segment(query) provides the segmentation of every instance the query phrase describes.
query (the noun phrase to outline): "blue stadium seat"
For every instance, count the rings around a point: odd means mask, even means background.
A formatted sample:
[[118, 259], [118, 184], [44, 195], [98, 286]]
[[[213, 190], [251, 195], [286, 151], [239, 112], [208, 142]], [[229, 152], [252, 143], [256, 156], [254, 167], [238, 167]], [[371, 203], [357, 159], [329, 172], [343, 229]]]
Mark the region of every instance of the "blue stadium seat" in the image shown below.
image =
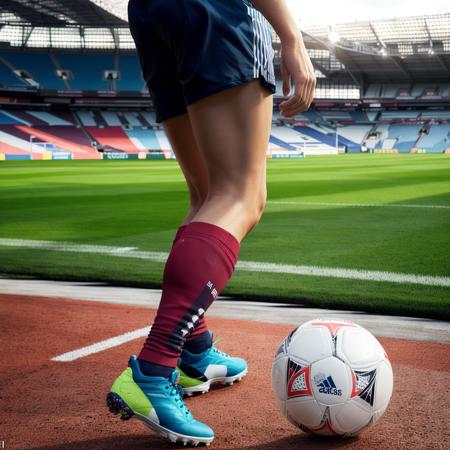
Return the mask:
[[429, 134], [422, 140], [418, 146], [421, 149], [426, 149], [430, 153], [440, 153], [450, 148], [450, 124], [443, 124], [439, 125], [432, 125], [430, 129]]
[[300, 126], [302, 127], [294, 127], [294, 129], [312, 138], [313, 138], [322, 143], [332, 147], [335, 147], [336, 143], [336, 139], [335, 136], [331, 136], [327, 134], [323, 133], [320, 132], [310, 127]]
[[94, 54], [90, 53], [82, 54], [57, 53], [55, 55], [60, 64], [61, 69], [71, 70], [75, 78], [69, 82], [73, 90], [109, 90], [109, 85], [108, 81], [102, 79], [104, 70], [114, 70], [115, 66], [113, 54]]
[[16, 76], [14, 74], [9, 68], [0, 61], [0, 85], [11, 85], [22, 86], [27, 83], [22, 80]]
[[141, 91], [144, 87], [144, 81], [141, 75], [141, 70], [139, 61], [138, 56], [134, 54], [128, 55], [120, 55], [119, 61], [120, 63], [119, 69], [121, 75], [121, 79], [116, 82], [116, 86], [117, 90], [126, 91]]
[[15, 118], [14, 116], [2, 111], [0, 111], [0, 125], [23, 125], [23, 122]]
[[296, 147], [276, 137], [271, 134], [270, 137], [270, 143], [275, 145], [286, 150], [293, 151], [297, 150], [296, 149]]
[[414, 148], [416, 143], [419, 138], [419, 133], [422, 125], [390, 125], [388, 133], [388, 139], [398, 139], [394, 147], [401, 153], [406, 153], [410, 152], [412, 148]]
[[53, 62], [47, 53], [43, 53], [25, 52], [21, 51], [19, 52], [4, 52], [0, 53], [0, 56], [9, 62], [15, 69], [19, 69], [27, 71], [32, 77], [36, 81], [43, 87], [47, 89], [59, 89], [64, 90], [66, 87], [63, 81], [57, 78], [56, 73], [56, 68]]
[[127, 135], [131, 138], [137, 139], [144, 146], [146, 150], [160, 150], [161, 146], [157, 138], [154, 130], [149, 129], [137, 128], [127, 129], [125, 131]]

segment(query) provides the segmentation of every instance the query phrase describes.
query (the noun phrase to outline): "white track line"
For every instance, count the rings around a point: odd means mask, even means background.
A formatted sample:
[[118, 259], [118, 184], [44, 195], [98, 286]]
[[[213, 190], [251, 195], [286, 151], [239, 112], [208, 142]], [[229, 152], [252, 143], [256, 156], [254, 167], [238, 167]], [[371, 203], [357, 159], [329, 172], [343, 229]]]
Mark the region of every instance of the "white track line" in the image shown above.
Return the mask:
[[[450, 277], [426, 275], [420, 275], [390, 272], [366, 270], [298, 265], [293, 265], [247, 261], [238, 261], [237, 269], [246, 271], [276, 273], [287, 273], [295, 275], [326, 277], [371, 281], [401, 283], [446, 287], [450, 287]], [[169, 254], [162, 252], [140, 251], [132, 247], [116, 247], [79, 244], [64, 242], [31, 240], [13, 239], [0, 239], [0, 246], [7, 247], [29, 248], [43, 250], [109, 255], [117, 257], [134, 258], [159, 262], [165, 262]]]
[[345, 207], [374, 207], [397, 208], [409, 208], [432, 209], [450, 209], [450, 205], [437, 205], [415, 204], [388, 204], [366, 203], [348, 203], [318, 202], [313, 202], [291, 201], [268, 201], [269, 204], [282, 205], [294, 205], [309, 206], [307, 205], [316, 206]]
[[50, 359], [53, 361], [60, 362], [69, 362], [112, 348], [141, 337], [147, 336], [151, 328], [150, 326], [139, 329], [116, 336], [82, 348], [59, 355]]

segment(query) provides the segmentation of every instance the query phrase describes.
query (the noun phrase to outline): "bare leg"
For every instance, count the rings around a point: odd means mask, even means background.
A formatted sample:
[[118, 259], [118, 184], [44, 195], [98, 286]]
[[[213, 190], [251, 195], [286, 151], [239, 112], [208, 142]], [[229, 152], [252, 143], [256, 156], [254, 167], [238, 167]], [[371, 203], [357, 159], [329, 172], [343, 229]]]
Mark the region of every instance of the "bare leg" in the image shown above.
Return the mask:
[[184, 114], [170, 119], [164, 122], [163, 125], [185, 178], [189, 191], [190, 201], [189, 210], [181, 225], [186, 225], [190, 223], [192, 219], [201, 207], [207, 196], [208, 192], [208, 173], [205, 160], [196, 143], [193, 133], [190, 120], [188, 114]]
[[240, 241], [258, 222], [264, 209], [266, 196], [265, 177], [267, 144], [269, 139], [272, 115], [272, 95], [256, 80], [248, 83], [208, 97], [189, 106], [188, 111], [196, 141], [205, 159], [208, 173], [209, 189], [207, 198], [193, 220], [217, 225], [231, 233]]

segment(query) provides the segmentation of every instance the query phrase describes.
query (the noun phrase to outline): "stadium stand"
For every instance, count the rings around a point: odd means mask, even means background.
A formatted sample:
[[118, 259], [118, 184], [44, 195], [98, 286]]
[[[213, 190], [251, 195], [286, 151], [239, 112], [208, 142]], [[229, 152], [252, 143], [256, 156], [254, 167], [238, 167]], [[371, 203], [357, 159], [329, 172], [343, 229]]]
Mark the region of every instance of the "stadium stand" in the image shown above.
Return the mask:
[[362, 146], [366, 140], [369, 133], [373, 127], [372, 125], [367, 125], [361, 124], [359, 125], [352, 125], [344, 126], [338, 129], [339, 138], [339, 142], [347, 147], [347, 152], [352, 153], [356, 153], [361, 151]]
[[41, 157], [43, 152], [60, 153], [70, 153], [71, 157], [79, 159], [95, 159], [99, 158], [97, 151], [91, 144], [91, 140], [76, 123], [75, 117], [69, 113], [50, 113], [42, 111], [0, 111], [0, 133], [1, 139], [0, 152], [12, 151], [16, 154], [26, 154], [35, 157]]
[[387, 140], [396, 142], [393, 147], [402, 153], [409, 152], [415, 147], [416, 143], [419, 138], [419, 134], [421, 127], [420, 125], [390, 125], [388, 131], [388, 135]]
[[74, 77], [68, 82], [73, 90], [98, 90], [103, 91], [110, 90], [109, 82], [103, 76], [105, 70], [115, 70], [115, 63], [113, 54], [88, 54], [57, 53], [55, 56], [62, 70], [70, 70]]
[[25, 71], [42, 87], [46, 89], [66, 89], [66, 85], [62, 80], [57, 78], [56, 73], [56, 68], [48, 53], [37, 53], [20, 51], [18, 52], [10, 52], [1, 52], [0, 56], [2, 60], [7, 62], [12, 69], [19, 71]]
[[14, 74], [11, 67], [7, 65], [6, 61], [0, 57], [0, 86], [24, 86], [25, 82]]
[[161, 150], [162, 148], [161, 144], [157, 137], [155, 130], [140, 128], [134, 128], [130, 129], [126, 129], [125, 131], [129, 138], [138, 149], [142, 150]]
[[120, 79], [118, 80], [116, 85], [118, 90], [125, 91], [140, 91], [144, 90], [145, 86], [144, 80], [142, 79], [140, 66], [139, 61], [137, 55], [127, 54], [129, 55], [120, 55], [119, 60], [119, 67]]
[[380, 120], [384, 121], [385, 120], [389, 121], [392, 120], [413, 119], [417, 119], [420, 113], [420, 111], [383, 111], [380, 117]]
[[[15, 2], [0, 2], [0, 159], [23, 158], [101, 158], [105, 153], [146, 158], [149, 153], [172, 155], [167, 137], [156, 119], [125, 18], [112, 9], [108, 10], [108, 2], [95, 3], [89, 0], [74, 0], [69, 7], [59, 0], [41, 0], [27, 3], [27, 8], [14, 9]], [[373, 151], [442, 153], [450, 150], [450, 26], [450, 14], [426, 16], [427, 27], [423, 26], [424, 17], [414, 17], [339, 24], [333, 28], [340, 38], [330, 40], [329, 27], [313, 26], [303, 29], [305, 42], [318, 75], [317, 96], [311, 109], [293, 118], [282, 117], [277, 106], [283, 98], [280, 76], [280, 42], [274, 35], [275, 64], [278, 80], [269, 150], [286, 154]], [[44, 11], [59, 11], [58, 16], [42, 13]]]
[[92, 138], [102, 147], [107, 150], [122, 151], [128, 153], [136, 153], [141, 149], [137, 147], [125, 132], [121, 126], [111, 126], [103, 128], [90, 126], [85, 128]]
[[432, 125], [428, 132], [428, 133], [418, 145], [419, 148], [431, 153], [441, 153], [443, 148], [450, 149], [450, 123], [446, 123], [448, 124]]
[[[283, 124], [279, 114], [274, 113], [274, 123], [271, 134], [271, 148], [289, 151], [304, 151], [322, 149], [326, 151], [336, 147], [336, 142], [341, 151], [352, 153], [359, 152], [366, 148], [385, 150], [395, 150], [401, 153], [414, 152], [417, 148], [429, 152], [443, 152], [450, 147], [448, 124], [431, 123], [437, 120], [445, 120], [448, 116], [446, 111], [383, 111], [371, 117], [363, 111], [334, 112], [317, 110], [306, 113], [292, 119], [293, 123]], [[102, 151], [113, 151], [133, 154], [144, 151], [171, 150], [165, 132], [156, 125], [154, 113], [128, 110], [82, 110], [75, 113], [69, 111], [57, 112], [28, 110], [0, 110], [0, 122], [1, 138], [6, 144], [1, 152], [13, 148], [30, 152], [30, 138], [34, 145], [53, 145], [52, 151], [64, 151], [72, 153], [74, 158], [86, 157], [87, 158], [98, 157], [96, 147]], [[425, 128], [426, 132], [420, 133]]]

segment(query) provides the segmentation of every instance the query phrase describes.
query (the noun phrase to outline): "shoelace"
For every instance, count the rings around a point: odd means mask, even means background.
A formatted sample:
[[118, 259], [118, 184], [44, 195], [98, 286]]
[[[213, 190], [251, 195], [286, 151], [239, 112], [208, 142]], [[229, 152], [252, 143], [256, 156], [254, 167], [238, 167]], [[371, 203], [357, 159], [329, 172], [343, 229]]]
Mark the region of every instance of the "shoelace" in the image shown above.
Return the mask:
[[211, 350], [221, 356], [228, 358], [229, 356], [229, 355], [222, 351], [216, 348], [215, 345], [222, 340], [221, 336], [214, 341], [212, 345]]
[[169, 394], [170, 396], [174, 396], [175, 398], [174, 400], [178, 403], [181, 409], [184, 410], [185, 414], [188, 415], [190, 414], [190, 411], [186, 405], [183, 400], [183, 391], [182, 387], [178, 384], [175, 384], [170, 381], [168, 382], [171, 384], [166, 386], [166, 390], [169, 390]]

